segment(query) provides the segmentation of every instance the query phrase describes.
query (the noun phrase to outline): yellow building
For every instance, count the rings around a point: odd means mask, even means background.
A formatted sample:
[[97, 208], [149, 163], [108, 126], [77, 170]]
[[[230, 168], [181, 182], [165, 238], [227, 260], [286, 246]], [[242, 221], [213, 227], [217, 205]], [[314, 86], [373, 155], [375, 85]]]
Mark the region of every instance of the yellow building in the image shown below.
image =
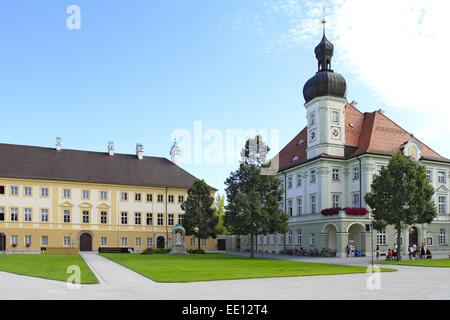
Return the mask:
[[[97, 250], [101, 247], [130, 248], [138, 252], [147, 248], [171, 248], [172, 227], [181, 223], [183, 216], [181, 205], [187, 197], [187, 190], [196, 178], [172, 162], [165, 158], [143, 156], [143, 145], [137, 145], [136, 155], [115, 154], [113, 143], [109, 144], [107, 153], [61, 149], [61, 140], [57, 139], [56, 149], [27, 146], [0, 144], [0, 251], [13, 252], [38, 252], [43, 248], [69, 252]], [[216, 243], [214, 239], [202, 240], [202, 249], [207, 250], [216, 250]], [[197, 241], [191, 237], [186, 237], [186, 249], [197, 248]], [[175, 144], [171, 151], [172, 161], [177, 161], [177, 148]]]

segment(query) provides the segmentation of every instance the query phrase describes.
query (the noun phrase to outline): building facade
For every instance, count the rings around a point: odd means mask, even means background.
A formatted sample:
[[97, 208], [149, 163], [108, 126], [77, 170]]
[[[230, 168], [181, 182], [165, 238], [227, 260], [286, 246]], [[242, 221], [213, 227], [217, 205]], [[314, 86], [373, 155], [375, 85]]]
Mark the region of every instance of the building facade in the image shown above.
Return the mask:
[[[379, 231], [373, 230], [370, 209], [364, 201], [365, 194], [369, 191], [372, 180], [388, 162], [393, 153], [400, 151], [418, 161], [427, 168], [427, 176], [435, 190], [434, 199], [439, 214], [432, 223], [410, 226], [402, 235], [402, 249], [405, 254], [409, 244], [425, 245], [432, 252], [450, 252], [448, 244], [448, 234], [450, 230], [450, 211], [449, 207], [450, 191], [450, 160], [441, 156], [383, 114], [382, 109], [369, 113], [362, 113], [356, 108], [357, 102], [347, 103], [347, 86], [344, 78], [331, 69], [331, 59], [335, 48], [325, 37], [325, 27], [323, 37], [315, 51], [318, 62], [318, 72], [305, 85], [303, 91], [307, 116], [305, 128], [280, 151], [278, 176], [282, 182], [285, 195], [280, 207], [289, 215], [289, 230], [287, 234], [263, 235], [256, 237], [258, 251], [269, 252], [278, 252], [285, 249], [302, 249], [310, 252], [314, 250], [327, 252], [340, 256], [347, 256], [347, 245], [352, 245], [364, 255], [370, 255], [378, 244], [382, 254], [393, 248], [396, 241], [396, 233], [392, 227]], [[230, 248], [248, 249], [249, 240], [247, 236], [228, 240]], [[345, 208], [340, 211], [332, 208]]]
[[[0, 144], [0, 251], [13, 252], [40, 252], [41, 248], [64, 249], [68, 252], [97, 250], [102, 247], [131, 248], [137, 252], [149, 248], [171, 248], [172, 227], [182, 223], [184, 213], [180, 206], [187, 198], [187, 190], [196, 178], [165, 158], [143, 157], [143, 145], [137, 145], [136, 155], [114, 154], [114, 146], [110, 142], [107, 153], [67, 150], [62, 149], [61, 140], [57, 139], [56, 149]], [[216, 250], [216, 241], [212, 239], [204, 239], [201, 244], [204, 250]], [[197, 248], [197, 243], [193, 237], [186, 237], [186, 248]]]

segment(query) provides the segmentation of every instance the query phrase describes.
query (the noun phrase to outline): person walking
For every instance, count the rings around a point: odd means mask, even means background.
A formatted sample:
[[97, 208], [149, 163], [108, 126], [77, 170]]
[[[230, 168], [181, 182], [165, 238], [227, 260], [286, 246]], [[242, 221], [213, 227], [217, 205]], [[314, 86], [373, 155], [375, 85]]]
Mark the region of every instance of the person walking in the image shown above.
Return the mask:
[[408, 246], [408, 252], [409, 260], [411, 260], [412, 256], [412, 248], [410, 244]]
[[380, 253], [380, 250], [379, 245], [377, 245], [376, 250], [376, 257], [377, 261], [378, 261]]

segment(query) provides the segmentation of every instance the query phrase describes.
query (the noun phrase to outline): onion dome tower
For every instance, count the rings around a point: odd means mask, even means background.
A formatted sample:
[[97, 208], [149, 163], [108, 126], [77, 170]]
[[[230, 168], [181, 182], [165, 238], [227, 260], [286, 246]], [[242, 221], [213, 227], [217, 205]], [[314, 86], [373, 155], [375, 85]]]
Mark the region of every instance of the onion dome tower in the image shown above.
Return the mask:
[[347, 88], [346, 81], [341, 75], [334, 72], [331, 68], [331, 62], [334, 52], [334, 45], [326, 38], [325, 29], [326, 19], [322, 19], [323, 27], [323, 36], [321, 41], [315, 49], [315, 55], [318, 61], [318, 71], [313, 77], [306, 82], [303, 89], [303, 95], [305, 99], [305, 107], [307, 110], [307, 127], [308, 133], [307, 158], [310, 159], [325, 154], [339, 157], [344, 156], [345, 136], [345, 129], [344, 125]]
[[332, 96], [345, 98], [347, 93], [347, 88], [345, 79], [339, 74], [335, 73], [331, 68], [331, 59], [334, 53], [334, 45], [326, 38], [325, 29], [326, 20], [323, 18], [323, 36], [321, 42], [315, 47], [315, 55], [318, 61], [318, 72], [310, 79], [305, 83], [303, 90], [305, 101], [307, 103], [317, 97], [326, 96]]

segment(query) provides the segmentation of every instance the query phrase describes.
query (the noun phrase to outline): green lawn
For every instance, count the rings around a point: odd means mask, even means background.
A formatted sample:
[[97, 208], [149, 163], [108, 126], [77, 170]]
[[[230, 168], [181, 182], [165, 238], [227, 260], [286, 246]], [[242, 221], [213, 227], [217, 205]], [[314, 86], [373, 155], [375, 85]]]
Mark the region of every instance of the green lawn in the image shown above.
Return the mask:
[[397, 261], [392, 261], [376, 262], [379, 263], [383, 264], [400, 265], [414, 266], [423, 267], [440, 267], [449, 268], [450, 266], [450, 259], [423, 259], [421, 260], [403, 260], [399, 262]]
[[58, 255], [42, 254], [0, 254], [0, 271], [3, 271], [18, 274], [55, 280], [66, 281], [71, 274], [66, 273], [68, 266], [72, 265], [76, 265], [80, 267], [81, 277], [81, 284], [95, 284], [99, 283], [97, 279], [80, 255], [76, 254]]
[[[366, 273], [367, 267], [362, 267], [335, 265], [315, 263], [265, 259], [260, 258], [252, 259], [246, 257], [221, 254], [201, 254], [177, 255], [155, 254], [146, 255], [134, 254], [100, 254], [105, 257], [134, 271], [157, 282], [186, 282], [220, 280], [241, 279], [275, 277], [284, 277], [341, 274], [360, 273]], [[394, 269], [382, 269], [382, 271], [397, 271]]]

